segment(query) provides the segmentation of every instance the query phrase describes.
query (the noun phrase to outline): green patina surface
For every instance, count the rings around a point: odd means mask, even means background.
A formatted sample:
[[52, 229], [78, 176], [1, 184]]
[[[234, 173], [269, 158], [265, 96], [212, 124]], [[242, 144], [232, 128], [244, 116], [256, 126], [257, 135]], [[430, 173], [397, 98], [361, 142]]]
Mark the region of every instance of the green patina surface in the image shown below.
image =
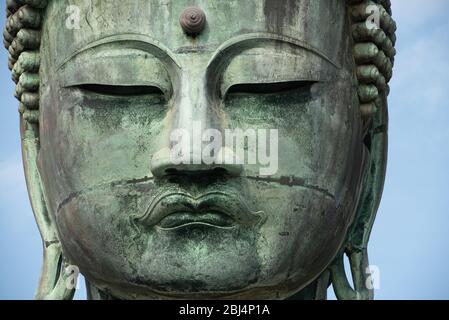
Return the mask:
[[[203, 0], [100, 1], [66, 0], [58, 1], [9, 1], [5, 40], [21, 106], [24, 163], [31, 202], [45, 245], [45, 261], [37, 297], [45, 299], [71, 298], [74, 289], [67, 287], [67, 265], [76, 265], [87, 279], [90, 299], [228, 298], [299, 299], [324, 299], [330, 282], [341, 299], [372, 299], [372, 290], [366, 286], [368, 260], [366, 248], [382, 190], [386, 163], [387, 135], [387, 96], [394, 55], [394, 26], [388, 1], [375, 1], [380, 14], [380, 27], [373, 32], [366, 23], [371, 14], [368, 1], [286, 0], [207, 1]], [[278, 168], [268, 176], [261, 176], [262, 163], [236, 164], [204, 163], [176, 164], [163, 152], [173, 146], [170, 136], [176, 129], [191, 132], [199, 122], [203, 129], [215, 129], [224, 134], [226, 130], [278, 130]], [[198, 27], [182, 11], [194, 5], [207, 23]], [[354, 283], [349, 285], [342, 261], [345, 254], [350, 260]]]

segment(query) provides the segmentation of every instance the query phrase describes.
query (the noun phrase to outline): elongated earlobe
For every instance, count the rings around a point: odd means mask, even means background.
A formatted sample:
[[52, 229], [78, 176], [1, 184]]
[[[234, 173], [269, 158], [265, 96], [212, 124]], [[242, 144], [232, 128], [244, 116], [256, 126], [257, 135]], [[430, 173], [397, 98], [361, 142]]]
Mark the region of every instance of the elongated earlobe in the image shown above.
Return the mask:
[[[391, 16], [391, 4], [389, 0], [378, 0], [373, 8], [373, 2], [364, 0], [349, 0], [349, 13], [352, 23], [352, 33], [354, 41], [354, 60], [356, 64], [356, 75], [359, 87], [358, 92], [361, 114], [366, 125], [364, 142], [369, 155], [363, 186], [356, 211], [354, 221], [348, 232], [347, 237], [338, 255], [328, 269], [331, 273], [331, 281], [338, 299], [373, 299], [373, 290], [365, 286], [370, 273], [366, 271], [369, 266], [367, 248], [372, 228], [380, 202], [383, 190], [386, 171], [388, 142], [388, 108], [387, 97], [389, 93], [388, 83], [391, 79], [395, 53], [394, 47], [396, 40], [396, 25]], [[348, 256], [353, 278], [353, 286], [349, 285], [346, 275], [343, 259], [344, 255]], [[370, 29], [366, 22], [376, 11], [379, 15], [379, 26]]]
[[43, 242], [43, 264], [38, 289], [36, 293], [36, 299], [52, 299], [56, 300], [67, 299], [72, 299], [75, 289], [71, 282], [73, 282], [69, 277], [73, 276], [67, 269], [67, 262], [63, 254], [61, 245], [54, 221], [47, 208], [37, 164], [37, 160], [39, 149], [39, 129], [37, 124], [21, 115], [21, 125], [22, 151], [27, 187], [34, 214]]

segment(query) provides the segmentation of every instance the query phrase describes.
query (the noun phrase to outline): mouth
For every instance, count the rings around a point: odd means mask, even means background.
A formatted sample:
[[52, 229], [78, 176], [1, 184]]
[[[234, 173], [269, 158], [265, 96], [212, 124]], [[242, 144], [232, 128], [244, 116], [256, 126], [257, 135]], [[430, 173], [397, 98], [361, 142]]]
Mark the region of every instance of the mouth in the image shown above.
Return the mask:
[[245, 202], [237, 195], [229, 193], [219, 192], [211, 192], [195, 197], [187, 193], [179, 192], [174, 193], [165, 193], [153, 199], [144, 214], [135, 218], [136, 221], [141, 223], [148, 227], [155, 227], [161, 230], [174, 230], [187, 227], [197, 226], [201, 226], [225, 229], [231, 229], [241, 225], [249, 226], [259, 223], [262, 219], [261, 212], [255, 212], [251, 211]]
[[226, 229], [235, 227], [235, 221], [228, 215], [224, 213], [211, 211], [212, 212], [175, 212], [167, 216], [160, 221], [157, 225], [159, 229], [177, 229], [183, 227], [198, 225], [202, 225], [207, 226], [221, 228]]

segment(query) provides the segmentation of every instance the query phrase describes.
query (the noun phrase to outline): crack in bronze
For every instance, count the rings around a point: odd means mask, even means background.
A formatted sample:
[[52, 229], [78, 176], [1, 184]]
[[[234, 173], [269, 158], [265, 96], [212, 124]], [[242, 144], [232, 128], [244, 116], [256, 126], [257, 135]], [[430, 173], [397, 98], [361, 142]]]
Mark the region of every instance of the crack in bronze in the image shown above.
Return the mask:
[[50, 247], [51, 245], [60, 244], [60, 241], [58, 240], [53, 240], [51, 241], [45, 241], [44, 244], [46, 248]]
[[75, 192], [70, 193], [64, 200], [60, 202], [57, 209], [57, 213], [67, 204], [71, 202], [72, 200], [82, 194], [84, 194], [92, 191], [96, 188], [104, 186], [116, 186], [132, 184], [137, 184], [147, 182], [154, 180], [154, 177], [144, 176], [146, 177], [133, 179], [125, 180], [120, 180], [98, 184], [94, 186], [88, 188], [84, 190], [80, 190]]
[[[263, 182], [272, 183], [277, 183], [281, 185], [292, 187], [298, 186], [319, 192], [336, 201], [336, 197], [326, 189], [318, 186], [307, 183], [305, 179], [303, 178], [292, 176], [282, 176], [278, 178], [273, 177], [249, 176], [240, 176], [240, 178], [245, 178], [249, 180], [259, 181]], [[146, 176], [142, 178], [131, 179], [127, 180], [121, 180], [104, 183], [102, 183], [86, 189], [70, 193], [63, 201], [61, 201], [57, 208], [57, 213], [66, 205], [76, 198], [82, 194], [85, 194], [92, 191], [96, 188], [104, 186], [115, 186], [144, 183], [156, 180], [151, 176]]]
[[326, 189], [313, 185], [307, 183], [305, 179], [293, 176], [282, 176], [278, 178], [269, 177], [251, 176], [245, 176], [247, 179], [259, 181], [273, 183], [279, 183], [280, 185], [284, 185], [292, 187], [294, 186], [298, 186], [317, 191], [324, 194], [330, 198], [335, 201], [335, 196]]
[[373, 130], [373, 135], [374, 135], [382, 133], [386, 133], [388, 128], [387, 127], [386, 125], [381, 125], [377, 127]]

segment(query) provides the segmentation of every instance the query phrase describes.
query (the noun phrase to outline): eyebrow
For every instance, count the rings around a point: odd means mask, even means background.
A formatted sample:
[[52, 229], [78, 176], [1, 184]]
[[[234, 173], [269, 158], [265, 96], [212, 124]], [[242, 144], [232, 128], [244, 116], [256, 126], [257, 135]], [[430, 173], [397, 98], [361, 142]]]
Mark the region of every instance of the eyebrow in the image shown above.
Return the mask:
[[58, 71], [66, 64], [71, 60], [86, 51], [103, 45], [118, 43], [133, 43], [139, 45], [134, 47], [149, 53], [159, 52], [161, 55], [169, 59], [179, 68], [181, 68], [181, 64], [173, 53], [165, 46], [160, 42], [148, 36], [140, 34], [131, 33], [122, 34], [109, 36], [96, 40], [90, 43], [84, 47], [76, 51], [58, 65], [56, 69]]
[[277, 41], [295, 46], [296, 47], [309, 51], [320, 57], [338, 69], [342, 67], [335, 62], [319, 49], [304, 41], [283, 35], [271, 33], [260, 32], [258, 33], [254, 33], [244, 34], [233, 38], [225, 42], [219, 47], [211, 58], [208, 63], [208, 68], [212, 66], [223, 55], [228, 51], [231, 51], [235, 48], [245, 44], [262, 40], [269, 41]]
[[[335, 62], [319, 49], [304, 41], [287, 36], [278, 34], [263, 32], [243, 34], [228, 40], [221, 44], [210, 59], [207, 65], [207, 70], [223, 55], [227, 52], [237, 47], [254, 41], [267, 40], [271, 40], [294, 45], [294, 46], [311, 52], [320, 57], [338, 69], [342, 67]], [[172, 51], [160, 42], [146, 35], [131, 33], [125, 33], [123, 34], [107, 36], [103, 38], [95, 40], [72, 54], [57, 66], [56, 71], [58, 71], [66, 64], [77, 56], [86, 51], [103, 45], [127, 42], [141, 45], [137, 48], [150, 53], [156, 51], [168, 58], [179, 68], [181, 68], [181, 64]]]

